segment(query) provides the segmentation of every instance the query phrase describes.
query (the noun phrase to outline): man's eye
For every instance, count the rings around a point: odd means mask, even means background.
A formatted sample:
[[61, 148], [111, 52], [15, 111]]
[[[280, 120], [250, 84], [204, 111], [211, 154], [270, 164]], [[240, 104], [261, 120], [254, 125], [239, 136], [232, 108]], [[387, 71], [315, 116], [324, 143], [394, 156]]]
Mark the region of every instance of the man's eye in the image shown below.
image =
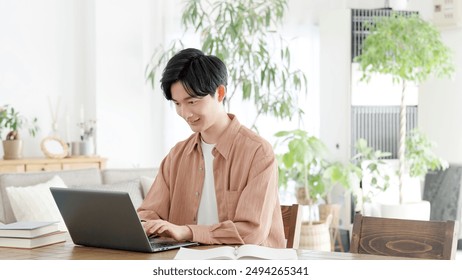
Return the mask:
[[197, 100], [190, 100], [188, 103], [192, 105], [197, 103]]

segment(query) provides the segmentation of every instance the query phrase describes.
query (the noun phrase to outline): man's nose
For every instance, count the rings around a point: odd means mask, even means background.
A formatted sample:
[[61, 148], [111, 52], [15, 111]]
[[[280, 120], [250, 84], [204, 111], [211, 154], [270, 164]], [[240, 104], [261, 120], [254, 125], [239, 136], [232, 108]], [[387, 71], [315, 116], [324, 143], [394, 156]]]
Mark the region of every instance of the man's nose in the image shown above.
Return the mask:
[[186, 108], [182, 107], [181, 109], [180, 107], [180, 113], [181, 117], [185, 119], [186, 120], [188, 120], [188, 118], [192, 117], [193, 114], [188, 110]]

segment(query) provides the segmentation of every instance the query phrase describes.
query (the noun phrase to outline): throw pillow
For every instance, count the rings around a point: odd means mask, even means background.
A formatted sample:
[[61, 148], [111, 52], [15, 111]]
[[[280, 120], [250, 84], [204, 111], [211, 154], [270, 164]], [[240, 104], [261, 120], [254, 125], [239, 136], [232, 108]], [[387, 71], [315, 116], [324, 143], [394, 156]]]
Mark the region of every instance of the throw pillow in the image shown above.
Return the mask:
[[66, 230], [62, 217], [49, 189], [51, 187], [61, 187], [65, 188], [66, 186], [62, 179], [56, 175], [49, 181], [35, 185], [22, 187], [16, 187], [14, 186], [6, 187], [6, 191], [15, 217], [17, 221], [60, 221], [60, 230]]
[[151, 187], [154, 182], [155, 178], [153, 178], [145, 176], [142, 176], [140, 177], [141, 183], [143, 190], [144, 197], [146, 197], [146, 196], [149, 191]]
[[136, 210], [140, 206], [143, 200], [143, 195], [141, 186], [139, 178], [134, 180], [132, 180], [121, 182], [109, 184], [97, 185], [72, 186], [72, 188], [87, 189], [100, 190], [115, 191], [124, 192], [128, 193], [133, 204]]

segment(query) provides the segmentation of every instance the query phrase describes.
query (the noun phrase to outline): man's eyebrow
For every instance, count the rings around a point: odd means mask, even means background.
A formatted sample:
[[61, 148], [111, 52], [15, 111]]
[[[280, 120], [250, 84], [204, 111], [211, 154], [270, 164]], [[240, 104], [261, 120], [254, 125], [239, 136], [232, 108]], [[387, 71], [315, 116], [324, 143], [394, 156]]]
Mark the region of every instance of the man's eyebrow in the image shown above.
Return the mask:
[[[198, 97], [188, 96], [190, 97], [187, 97], [181, 100], [186, 100], [187, 101], [193, 99], [201, 99]], [[171, 100], [175, 102], [179, 102], [173, 98]]]

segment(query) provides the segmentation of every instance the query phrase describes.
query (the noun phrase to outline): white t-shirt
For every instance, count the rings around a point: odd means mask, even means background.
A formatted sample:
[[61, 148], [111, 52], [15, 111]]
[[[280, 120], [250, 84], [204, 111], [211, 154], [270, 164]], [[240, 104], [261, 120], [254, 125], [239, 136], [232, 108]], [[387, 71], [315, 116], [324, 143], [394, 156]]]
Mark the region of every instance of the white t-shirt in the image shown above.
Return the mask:
[[213, 166], [213, 158], [212, 151], [215, 146], [216, 145], [205, 143], [202, 139], [201, 144], [204, 160], [204, 168], [205, 174], [204, 181], [198, 213], [198, 225], [211, 225], [219, 223], [214, 181]]

